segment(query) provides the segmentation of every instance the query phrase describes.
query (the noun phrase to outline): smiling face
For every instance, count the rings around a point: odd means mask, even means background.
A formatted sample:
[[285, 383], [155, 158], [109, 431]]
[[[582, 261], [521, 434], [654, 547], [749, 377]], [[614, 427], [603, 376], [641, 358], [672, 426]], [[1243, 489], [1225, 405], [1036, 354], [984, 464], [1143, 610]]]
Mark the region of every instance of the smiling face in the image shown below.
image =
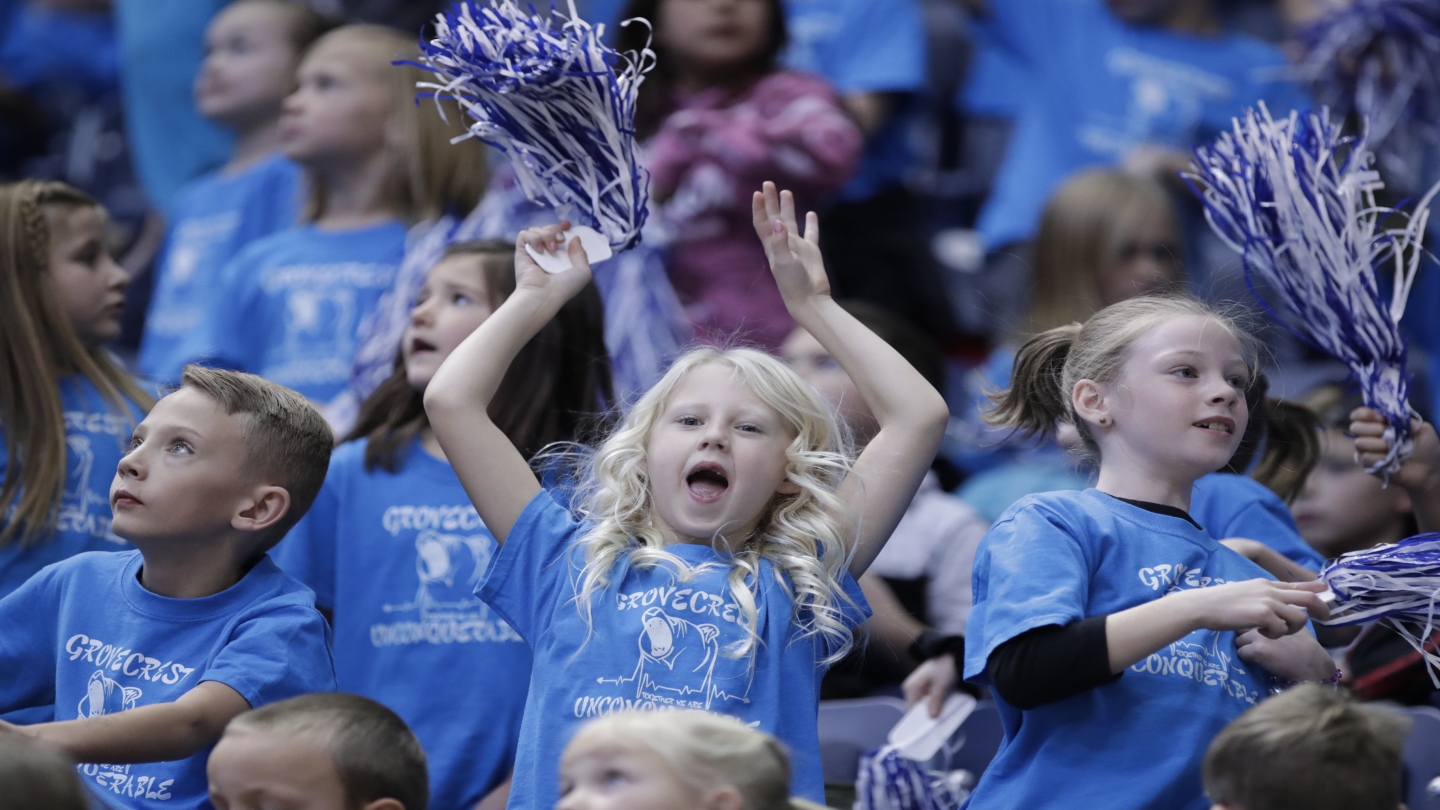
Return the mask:
[[112, 531], [138, 546], [146, 542], [211, 536], [230, 527], [234, 516], [254, 495], [257, 487], [235, 472], [246, 468], [245, 415], [228, 415], [218, 403], [197, 389], [185, 387], [162, 398], [135, 429], [129, 450], [120, 463], [109, 494], [114, 516]]
[[431, 271], [420, 291], [401, 343], [401, 350], [410, 387], [422, 392], [442, 363], [458, 345], [486, 320], [493, 311], [483, 268], [486, 257], [472, 254], [459, 254], [442, 259]]
[[690, 810], [704, 806], [703, 797], [674, 774], [672, 767], [658, 754], [642, 747], [605, 742], [579, 737], [566, 748], [560, 767], [560, 798], [555, 810]]
[[659, 7], [656, 41], [682, 71], [700, 76], [718, 76], [746, 65], [756, 59], [766, 44], [771, 24], [771, 8], [768, 0], [662, 0]]
[[255, 731], [227, 732], [212, 751], [206, 767], [210, 799], [216, 810], [262, 810], [266, 808], [286, 808], [290, 810], [347, 810], [350, 806], [332, 757], [323, 739], [314, 733], [289, 734]]
[[282, 152], [307, 168], [323, 170], [338, 166], [350, 166], [370, 158], [386, 147], [390, 100], [380, 69], [391, 67], [385, 63], [378, 64], [374, 46], [354, 38], [345, 38], [344, 29], [319, 40], [305, 58], [298, 71], [298, 89], [284, 100], [280, 126]]
[[769, 504], [777, 494], [796, 494], [799, 487], [785, 479], [787, 461], [786, 450], [794, 437], [779, 413], [736, 378], [733, 368], [719, 361], [696, 366], [676, 385], [646, 440], [646, 472], [658, 524], [675, 541], [709, 544], [723, 529], [723, 536], [743, 540], [757, 526]]
[[234, 3], [217, 15], [205, 33], [206, 54], [195, 85], [196, 106], [207, 118], [238, 127], [272, 121], [279, 115], [282, 101], [291, 90], [297, 54], [290, 35], [290, 27], [295, 24], [294, 15], [280, 3], [260, 1]]
[[1322, 433], [1322, 455], [1291, 508], [1301, 535], [1316, 551], [1330, 559], [1345, 553], [1369, 548], [1378, 543], [1394, 543], [1404, 538], [1412, 505], [1404, 489], [1396, 486], [1384, 488], [1380, 480], [1366, 472], [1355, 460], [1354, 441], [1340, 430], [1332, 429]]
[[92, 206], [51, 205], [46, 207], [46, 217], [50, 232], [50, 249], [45, 277], [51, 293], [59, 303], [83, 344], [92, 347], [114, 340], [121, 334], [120, 320], [125, 300], [124, 291], [131, 278], [111, 257], [106, 247], [106, 219], [102, 209]]
[[1115, 463], [1137, 465], [1147, 474], [1194, 480], [1224, 466], [1235, 453], [1249, 417], [1244, 393], [1250, 374], [1240, 343], [1221, 323], [1198, 314], [1166, 318], [1139, 335], [1129, 346], [1118, 379], [1100, 385], [1081, 380], [1075, 387], [1075, 407], [1102, 445], [1102, 465]]

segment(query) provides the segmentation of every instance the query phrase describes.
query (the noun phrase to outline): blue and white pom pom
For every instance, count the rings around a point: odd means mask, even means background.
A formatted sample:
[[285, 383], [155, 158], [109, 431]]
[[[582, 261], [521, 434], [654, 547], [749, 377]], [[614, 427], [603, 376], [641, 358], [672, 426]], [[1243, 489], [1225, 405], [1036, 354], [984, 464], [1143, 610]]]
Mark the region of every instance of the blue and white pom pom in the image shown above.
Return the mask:
[[472, 120], [467, 137], [478, 138], [506, 154], [528, 199], [549, 204], [562, 216], [597, 229], [615, 251], [636, 245], [648, 210], [648, 173], [637, 163], [634, 136], [636, 92], [655, 60], [652, 50], [622, 55], [602, 44], [603, 26], [593, 26], [578, 17], [572, 0], [566, 16], [551, 7], [549, 15], [523, 9], [512, 0], [494, 0], [490, 4], [468, 0], [437, 16], [435, 38], [423, 44], [419, 64], [436, 75], [436, 80], [419, 86], [439, 98], [452, 98]]
[[968, 798], [969, 792], [964, 785], [955, 783], [949, 774], [933, 772], [904, 754], [898, 746], [888, 745], [862, 756], [856, 783], [856, 810], [955, 810]]
[[[1378, 411], [1387, 423], [1388, 454], [1367, 470], [1388, 478], [1413, 451], [1409, 422], [1414, 414], [1408, 403], [1407, 341], [1398, 328], [1414, 278], [1424, 256], [1421, 245], [1430, 203], [1440, 186], [1431, 189], [1412, 216], [1377, 205], [1373, 195], [1382, 185], [1364, 141], [1343, 137], [1324, 111], [1274, 120], [1263, 104], [1247, 112], [1211, 145], [1197, 148], [1188, 181], [1204, 200], [1207, 221], [1224, 242], [1243, 257], [1247, 284], [1266, 312], [1304, 340], [1345, 363], [1359, 383], [1365, 405]], [[1387, 296], [1378, 275], [1387, 266], [1394, 278]], [[1275, 300], [1268, 300], [1257, 291], [1257, 277]], [[1404, 225], [1386, 227], [1390, 220]]]
[[1300, 79], [1309, 84], [1317, 100], [1342, 115], [1353, 111], [1369, 121], [1371, 146], [1380, 144], [1399, 127], [1432, 144], [1440, 144], [1440, 3], [1435, 0], [1355, 0], [1332, 10], [1298, 33], [1306, 55], [1296, 69]]
[[1395, 544], [1384, 544], [1365, 550], [1348, 553], [1331, 562], [1322, 571], [1319, 578], [1330, 587], [1330, 593], [1322, 595], [1331, 603], [1331, 618], [1319, 623], [1330, 626], [1344, 626], [1384, 620], [1426, 660], [1432, 682], [1440, 689], [1440, 655], [1430, 640], [1440, 628], [1440, 609], [1436, 606], [1440, 595], [1440, 532], [1414, 536]]

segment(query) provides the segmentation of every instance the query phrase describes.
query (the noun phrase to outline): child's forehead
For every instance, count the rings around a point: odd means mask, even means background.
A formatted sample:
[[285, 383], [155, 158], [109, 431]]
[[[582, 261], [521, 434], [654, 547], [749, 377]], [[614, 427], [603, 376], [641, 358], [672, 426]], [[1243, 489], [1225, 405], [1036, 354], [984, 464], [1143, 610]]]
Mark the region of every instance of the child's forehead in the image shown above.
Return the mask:
[[1192, 354], [1204, 356], [1223, 362], [1246, 362], [1240, 341], [1227, 325], [1213, 318], [1201, 315], [1185, 315], [1160, 321], [1136, 336], [1130, 346], [1130, 356], [1138, 358], [1177, 354]]
[[150, 426], [161, 425], [174, 428], [188, 428], [204, 436], [222, 437], [232, 435], [243, 438], [247, 417], [241, 413], [228, 414], [220, 403], [205, 392], [190, 386], [184, 386], [161, 398], [141, 423]]
[[753, 409], [761, 409], [778, 417], [780, 412], [770, 402], [766, 401], [741, 371], [735, 366], [718, 360], [702, 363], [687, 371], [680, 379], [670, 393], [667, 404], [672, 406], [678, 404], [703, 404], [719, 407], [728, 406]]

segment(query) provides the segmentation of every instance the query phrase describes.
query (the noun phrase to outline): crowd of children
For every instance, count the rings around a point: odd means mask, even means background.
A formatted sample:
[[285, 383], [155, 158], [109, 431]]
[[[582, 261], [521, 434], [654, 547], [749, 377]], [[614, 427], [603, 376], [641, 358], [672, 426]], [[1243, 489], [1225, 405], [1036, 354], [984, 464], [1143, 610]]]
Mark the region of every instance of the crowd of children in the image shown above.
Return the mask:
[[[638, 0], [577, 3], [620, 49], [652, 48], [658, 61], [640, 91], [635, 127], [654, 205], [642, 248], [592, 269], [565, 221], [522, 198], [453, 105], [417, 96], [416, 36], [332, 2], [233, 0], [210, 9], [190, 112], [232, 135], [227, 161], [174, 190], [153, 262], [117, 261], [113, 214], [75, 184], [34, 178], [0, 184], [0, 808], [291, 808], [391, 810], [806, 810], [827, 800], [817, 719], [821, 699], [891, 693], [938, 714], [956, 688], [995, 702], [1005, 739], [969, 796], [967, 808], [1394, 808], [1402, 805], [1403, 716], [1364, 701], [1440, 707], [1424, 655], [1384, 624], [1332, 629], [1319, 572], [1332, 558], [1440, 528], [1440, 438], [1417, 417], [1414, 452], [1385, 482], [1364, 470], [1388, 451], [1386, 425], [1331, 368], [1237, 313], [1233, 272], [1219, 263], [1177, 177], [1190, 149], [1259, 99], [1279, 112], [1307, 105], [1278, 48], [1230, 30], [1237, 3], [1191, 0]], [[975, 53], [960, 104], [1015, 121], [991, 194], [971, 214], [980, 247], [963, 272], [944, 277], [906, 169], [925, 98], [924, 19], [967, 18]], [[146, 313], [137, 345], [116, 351], [127, 310]], [[561, 251], [573, 267], [547, 273], [534, 256]], [[156, 26], [198, 13], [157, 8]]]

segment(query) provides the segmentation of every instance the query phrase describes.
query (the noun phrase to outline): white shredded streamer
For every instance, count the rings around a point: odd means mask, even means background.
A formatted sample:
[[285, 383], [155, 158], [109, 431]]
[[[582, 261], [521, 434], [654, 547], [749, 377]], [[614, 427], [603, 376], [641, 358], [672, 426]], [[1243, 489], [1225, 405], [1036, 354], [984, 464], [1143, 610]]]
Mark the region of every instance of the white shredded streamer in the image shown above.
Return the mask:
[[1409, 538], [1397, 544], [1386, 544], [1343, 555], [1326, 566], [1320, 575], [1333, 594], [1330, 618], [1319, 623], [1330, 626], [1344, 626], [1383, 620], [1422, 656], [1433, 684], [1440, 689], [1440, 656], [1431, 640], [1440, 629], [1437, 613], [1437, 601], [1440, 597], [1440, 533], [1428, 533]]
[[526, 197], [551, 205], [562, 216], [576, 215], [604, 235], [616, 252], [637, 244], [648, 210], [648, 173], [637, 163], [633, 122], [637, 92], [656, 55], [647, 48], [638, 53], [619, 54], [601, 43], [604, 26], [592, 26], [577, 15], [573, 0], [568, 0], [568, 16], [552, 9], [549, 15], [524, 10], [513, 0], [493, 0], [488, 4], [467, 0], [436, 17], [434, 39], [423, 44], [418, 63], [435, 74], [437, 81], [419, 83], [419, 88], [437, 97], [453, 99], [472, 120], [466, 137], [476, 137], [508, 155]]
[[[1416, 415], [1408, 404], [1407, 343], [1399, 328], [1413, 281], [1425, 254], [1421, 245], [1431, 200], [1440, 190], [1438, 183], [1416, 207], [1413, 215], [1377, 205], [1374, 193], [1383, 186], [1363, 139], [1345, 138], [1324, 111], [1274, 120], [1263, 104], [1240, 117], [1212, 145], [1196, 148], [1192, 170], [1184, 176], [1205, 202], [1207, 220], [1222, 240], [1244, 258], [1247, 284], [1269, 314], [1303, 339], [1346, 364], [1359, 382], [1365, 404], [1385, 417], [1389, 454], [1367, 469], [1388, 479], [1413, 450], [1409, 421]], [[1377, 268], [1390, 266], [1393, 284], [1387, 300], [1380, 285]], [[1256, 291], [1255, 276], [1262, 280], [1273, 301]]]
[[862, 756], [856, 787], [855, 810], [956, 810], [969, 795], [969, 791], [951, 781], [948, 775], [927, 770], [924, 765], [905, 756], [898, 746], [888, 745]]

